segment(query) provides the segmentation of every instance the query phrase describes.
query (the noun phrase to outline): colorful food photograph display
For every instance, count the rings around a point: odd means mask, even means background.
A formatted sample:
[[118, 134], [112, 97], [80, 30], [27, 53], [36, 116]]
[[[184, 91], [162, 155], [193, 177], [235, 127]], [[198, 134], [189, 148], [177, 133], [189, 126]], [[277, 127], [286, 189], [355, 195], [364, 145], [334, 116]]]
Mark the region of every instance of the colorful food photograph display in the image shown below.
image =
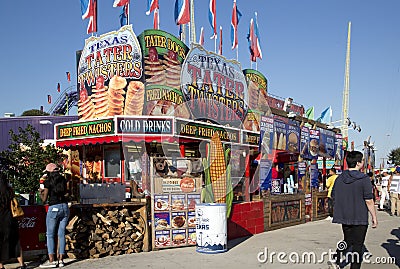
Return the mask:
[[[197, 170], [193, 168], [194, 164], [198, 162], [198, 158], [187, 159], [179, 158], [175, 159], [169, 158], [151, 158], [151, 163], [153, 163], [150, 173], [153, 178], [152, 190], [152, 200], [151, 204], [152, 208], [153, 240], [153, 247], [157, 248], [178, 247], [196, 244], [196, 218], [195, 211], [196, 205], [200, 204], [201, 199], [201, 185], [202, 179], [197, 174]], [[174, 171], [172, 174], [170, 170]]]
[[273, 149], [280, 150], [286, 150], [287, 142], [287, 132], [288, 124], [287, 126], [288, 121], [286, 118], [275, 116], [273, 121], [274, 127], [273, 145]]
[[247, 83], [248, 101], [248, 110], [245, 118], [243, 124], [243, 129], [256, 132], [260, 132], [260, 116], [265, 113], [261, 111], [269, 111], [267, 99], [267, 80], [263, 74], [256, 70], [252, 69], [244, 69], [243, 72]]
[[336, 147], [335, 138], [336, 140], [335, 134], [333, 131], [320, 128], [319, 152], [319, 156], [321, 156], [327, 158], [334, 158], [336, 153]]
[[139, 41], [143, 52], [143, 56], [145, 84], [145, 105], [144, 110], [146, 115], [161, 116], [174, 116], [184, 118], [190, 118], [191, 114], [186, 106], [184, 98], [180, 89], [181, 81], [181, 74], [182, 64], [189, 50], [187, 46], [178, 38], [164, 31], [152, 29], [153, 30], [145, 30], [139, 37]]
[[78, 110], [79, 119], [83, 120], [118, 115], [142, 115], [144, 96], [142, 54], [139, 42], [130, 24], [121, 28], [117, 31], [106, 33], [98, 37], [94, 36], [87, 39], [78, 64], [78, 89], [79, 93]]
[[247, 84], [239, 62], [232, 60], [228, 60], [222, 56], [206, 50], [202, 46], [193, 44], [183, 64], [181, 76], [182, 91], [186, 101], [194, 119], [202, 120], [206, 118], [207, 120], [224, 125], [228, 124], [233, 127], [239, 128], [244, 120], [247, 112], [248, 107], [247, 102], [248, 98], [247, 91]]

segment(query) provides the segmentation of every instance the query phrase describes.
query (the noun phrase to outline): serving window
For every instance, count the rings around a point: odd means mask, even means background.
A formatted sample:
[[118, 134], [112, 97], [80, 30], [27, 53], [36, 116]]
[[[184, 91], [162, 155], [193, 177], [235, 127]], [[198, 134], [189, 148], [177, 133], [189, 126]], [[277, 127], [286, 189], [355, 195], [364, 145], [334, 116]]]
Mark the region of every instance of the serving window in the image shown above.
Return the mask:
[[105, 146], [104, 149], [104, 174], [105, 178], [120, 178], [121, 176], [121, 158], [120, 147], [118, 146]]

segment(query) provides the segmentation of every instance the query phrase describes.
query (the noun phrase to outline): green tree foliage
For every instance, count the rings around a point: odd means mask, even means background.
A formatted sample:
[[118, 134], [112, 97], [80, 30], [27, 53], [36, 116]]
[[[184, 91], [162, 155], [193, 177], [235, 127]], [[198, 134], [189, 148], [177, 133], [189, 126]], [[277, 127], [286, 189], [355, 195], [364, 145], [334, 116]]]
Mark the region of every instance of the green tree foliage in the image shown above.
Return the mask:
[[53, 145], [42, 146], [43, 140], [33, 126], [29, 125], [24, 129], [20, 127], [17, 134], [10, 130], [11, 139], [12, 141], [7, 150], [0, 152], [0, 168], [1, 176], [5, 176], [8, 177], [15, 190], [21, 193], [26, 193], [35, 192], [39, 187], [39, 180], [42, 175], [46, 165], [51, 162], [56, 163], [61, 163], [65, 156], [62, 149], [58, 149]]
[[48, 116], [49, 114], [49, 113], [41, 111], [42, 110], [32, 109], [31, 110], [27, 110], [22, 113], [21, 116]]
[[390, 164], [399, 165], [400, 165], [400, 147], [399, 147], [395, 149], [393, 149], [391, 150], [388, 156], [388, 160], [392, 163]]

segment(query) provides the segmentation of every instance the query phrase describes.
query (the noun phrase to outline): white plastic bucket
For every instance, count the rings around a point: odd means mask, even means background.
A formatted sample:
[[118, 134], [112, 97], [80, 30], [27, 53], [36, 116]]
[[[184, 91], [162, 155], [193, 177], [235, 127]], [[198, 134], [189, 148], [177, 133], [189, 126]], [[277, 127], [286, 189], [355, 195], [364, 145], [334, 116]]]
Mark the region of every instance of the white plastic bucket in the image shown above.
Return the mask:
[[196, 215], [196, 251], [202, 253], [219, 253], [227, 251], [227, 229], [226, 208], [226, 204], [208, 203], [202, 204], [197, 204], [195, 209]]

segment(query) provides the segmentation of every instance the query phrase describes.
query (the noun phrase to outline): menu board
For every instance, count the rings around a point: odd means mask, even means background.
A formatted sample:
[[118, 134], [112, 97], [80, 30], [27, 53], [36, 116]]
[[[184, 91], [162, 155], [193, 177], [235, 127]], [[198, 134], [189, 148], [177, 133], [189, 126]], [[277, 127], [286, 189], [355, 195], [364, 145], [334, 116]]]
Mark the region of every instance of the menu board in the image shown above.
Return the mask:
[[[152, 165], [150, 170], [152, 191], [152, 199], [151, 204], [153, 237], [152, 242], [153, 247], [158, 249], [162, 248], [177, 247], [192, 245], [196, 245], [196, 222], [195, 211], [196, 205], [201, 203], [201, 177], [193, 175], [191, 167], [192, 162], [198, 161], [198, 159], [177, 158], [176, 162], [164, 157], [167, 164], [179, 163], [180, 173], [169, 173], [164, 166], [162, 176], [159, 171], [161, 158], [151, 158]], [[176, 170], [168, 166], [167, 170]]]

